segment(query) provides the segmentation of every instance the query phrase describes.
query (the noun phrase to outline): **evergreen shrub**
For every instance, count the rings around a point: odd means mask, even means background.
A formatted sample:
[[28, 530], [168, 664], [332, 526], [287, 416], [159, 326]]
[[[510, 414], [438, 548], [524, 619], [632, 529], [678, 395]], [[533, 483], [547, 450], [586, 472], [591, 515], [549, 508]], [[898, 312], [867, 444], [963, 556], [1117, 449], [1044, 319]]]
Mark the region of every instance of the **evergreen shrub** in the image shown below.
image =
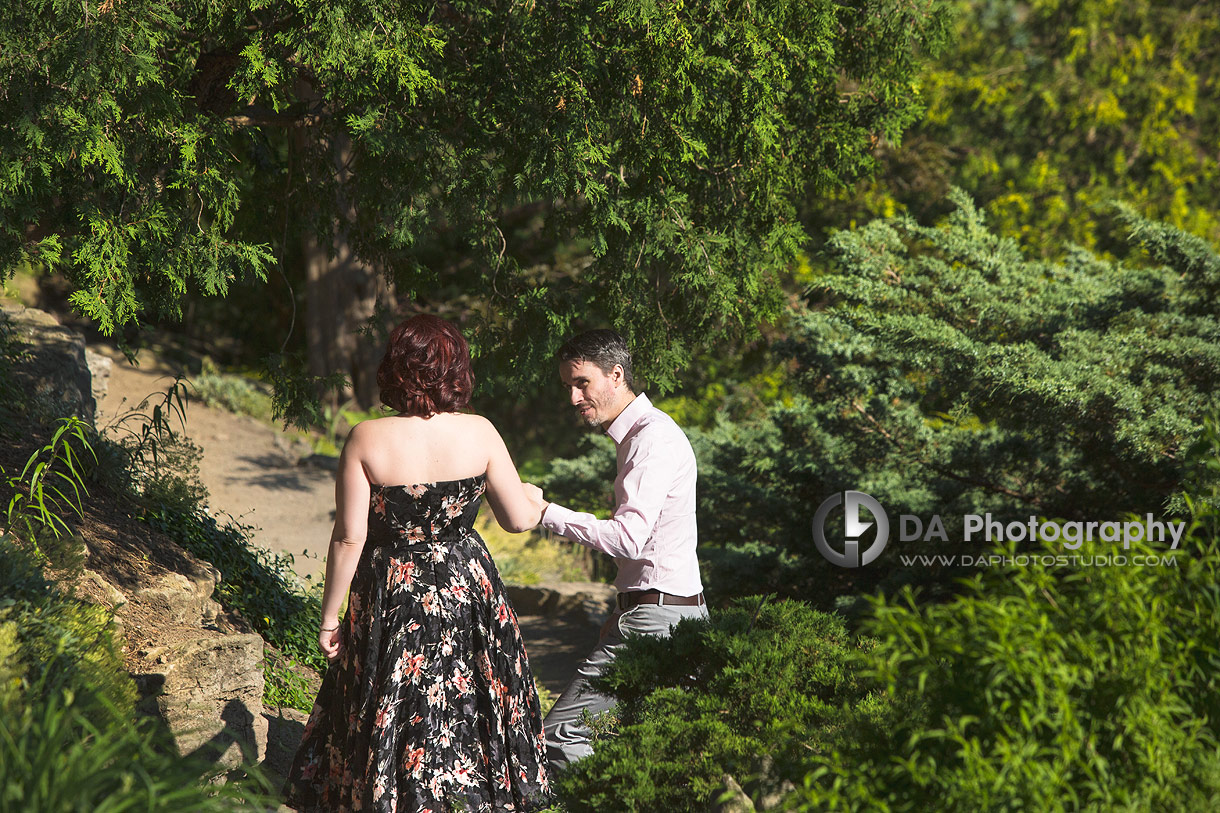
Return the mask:
[[1113, 209], [1129, 240], [1128, 254], [1120, 261], [1077, 248], [1058, 263], [1032, 258], [1017, 242], [988, 228], [982, 211], [957, 191], [949, 197], [956, 210], [942, 223], [927, 227], [900, 216], [836, 234], [829, 244], [834, 268], [816, 277], [781, 349], [793, 361], [794, 400], [774, 405], [764, 420], [715, 425], [696, 446], [700, 468], [700, 547], [712, 595], [764, 591], [809, 598], [829, 609], [838, 596], [856, 596], [913, 582], [948, 595], [961, 569], [903, 567], [891, 551], [871, 566], [848, 572], [825, 561], [814, 549], [809, 522], [823, 500], [848, 488], [865, 492], [880, 501], [890, 515], [942, 516], [948, 540], [891, 540], [894, 554], [978, 554], [978, 539], [965, 543], [961, 517], [988, 513], [1005, 522], [1036, 516], [1072, 520], [1102, 519], [1127, 512], [1183, 517], [1187, 451], [1198, 439], [1204, 418], [1220, 407], [1220, 255], [1205, 241], [1121, 207]]
[[[911, 590], [894, 599], [879, 599], [864, 629], [879, 642], [859, 663], [862, 676], [879, 684], [900, 714], [884, 729], [861, 717], [843, 728], [834, 749], [816, 756], [794, 810], [1139, 810], [1194, 811], [1220, 807], [1220, 493], [1220, 426], [1209, 420], [1186, 465], [1192, 490], [1190, 531], [1177, 551], [1133, 543], [1126, 566], [1065, 566], [1043, 557], [1025, 567], [983, 571], [968, 581], [960, 596], [945, 604], [918, 604]], [[1052, 558], [1064, 550], [1044, 540], [1040, 552]]]
[[886, 707], [849, 666], [852, 652], [869, 650], [872, 642], [850, 635], [839, 617], [814, 610], [801, 602], [754, 597], [712, 612], [711, 623], [689, 620], [678, 624], [671, 638], [631, 637], [600, 685], [619, 700], [614, 719], [601, 721], [594, 754], [570, 766], [556, 781], [560, 796], [569, 811], [705, 811], [719, 796], [728, 774], [757, 794], [772, 792], [786, 779], [800, 781], [807, 753], [822, 747], [850, 713], [862, 719], [881, 719]]

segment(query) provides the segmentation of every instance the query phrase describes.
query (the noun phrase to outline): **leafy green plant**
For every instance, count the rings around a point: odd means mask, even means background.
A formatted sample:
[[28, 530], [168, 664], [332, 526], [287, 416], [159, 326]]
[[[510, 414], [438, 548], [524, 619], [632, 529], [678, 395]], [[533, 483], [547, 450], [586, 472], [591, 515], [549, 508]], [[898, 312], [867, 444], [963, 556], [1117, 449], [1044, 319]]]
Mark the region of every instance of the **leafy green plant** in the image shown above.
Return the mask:
[[[909, 592], [879, 603], [866, 629], [880, 641], [876, 651], [856, 662], [863, 675], [878, 681], [901, 714], [884, 727], [858, 721], [849, 725], [831, 753], [817, 756], [792, 809], [812, 812], [829, 810], [952, 811], [1001, 810], [1204, 810], [1220, 804], [1220, 760], [1217, 756], [1217, 668], [1220, 664], [1220, 594], [1216, 538], [1194, 537], [1173, 566], [1030, 567], [980, 574], [951, 603], [920, 605]], [[1161, 556], [1165, 552], [1134, 545], [1128, 556]], [[1053, 561], [1054, 545], [1040, 551]]]
[[103, 608], [65, 595], [43, 576], [41, 562], [27, 546], [16, 544], [13, 536], [0, 537], [0, 558], [5, 566], [0, 569], [0, 627], [6, 628], [12, 650], [1, 653], [13, 669], [13, 687], [23, 698], [29, 686], [36, 685], [46, 692], [65, 690], [73, 694], [82, 708], [96, 700], [100, 708], [133, 713], [136, 697], [135, 689], [114, 643], [111, 615]]
[[[805, 811], [846, 810], [1147, 810], [1188, 811], [1215, 809], [1220, 800], [1220, 508], [1203, 497], [1220, 490], [1220, 426], [1211, 420], [1189, 466], [1202, 493], [1185, 501], [1193, 507], [1188, 535], [1177, 551], [1138, 542], [1122, 552], [1128, 562], [1063, 567], [1054, 557], [1063, 550], [1045, 539], [1027, 565], [981, 572], [966, 583], [962, 594], [949, 603], [920, 604], [912, 591], [877, 601], [866, 628], [880, 643], [856, 663], [863, 674], [880, 685], [900, 713], [886, 728], [855, 720], [845, 727], [834, 748], [818, 756], [790, 808]], [[1016, 548], [1007, 544], [998, 552], [1012, 557]]]
[[255, 384], [245, 377], [221, 373], [210, 360], [205, 360], [200, 374], [192, 380], [195, 396], [207, 406], [222, 408], [236, 414], [247, 415], [262, 421], [271, 421], [273, 417], [272, 398]]
[[347, 377], [340, 373], [334, 373], [324, 376], [309, 375], [306, 365], [298, 355], [290, 353], [271, 354], [264, 360], [269, 381], [273, 387], [272, 404], [275, 415], [284, 420], [286, 424], [305, 430], [328, 423], [323, 408], [318, 400], [318, 393], [336, 390], [347, 384]]
[[207, 499], [207, 491], [199, 476], [199, 461], [202, 455], [202, 449], [185, 435], [186, 411], [189, 395], [189, 384], [179, 376], [164, 393], [154, 393], [144, 398], [133, 408], [118, 416], [102, 430], [103, 442], [99, 450], [99, 477], [115, 491], [124, 493], [145, 506], [167, 505], [182, 511], [193, 511]]
[[[68, 6], [21, 0], [0, 7], [0, 38], [7, 54], [41, 53], [35, 62], [14, 57], [0, 111], [1, 151], [7, 160], [0, 182], [0, 268], [25, 260], [64, 270], [77, 287], [70, 302], [109, 335], [133, 323], [182, 318], [196, 296], [226, 297], [240, 280], [272, 280], [276, 265], [287, 275], [350, 253], [347, 285], [330, 274], [311, 276], [301, 288], [333, 339], [310, 330], [315, 363], [350, 333], [381, 269], [393, 269], [403, 302], [438, 295], [477, 313], [481, 365], [521, 391], [538, 378], [561, 336], [585, 317], [630, 327], [655, 381], [670, 382], [693, 348], [749, 328], [783, 304], [770, 284], [803, 243], [794, 202], [850, 181], [872, 168], [878, 138], [895, 138], [919, 116], [918, 67], [946, 39], [946, 6], [868, 0], [849, 6], [786, 0], [758, 13], [752, 4], [705, 0], [680, 7], [626, 0], [545, 4], [464, 3], [453, 14], [340, 0], [315, 13], [284, 3], [268, 29], [261, 7], [237, 4], [218, 17], [188, 14], [169, 0], [152, 0], [132, 17], [110, 2], [85, 16]], [[267, 300], [253, 298], [236, 307], [245, 322], [269, 322]], [[339, 143], [361, 171], [338, 172]], [[309, 412], [295, 391], [276, 403]], [[556, 267], [575, 241], [582, 261]]]
[[530, 585], [546, 581], [582, 581], [590, 578], [588, 549], [572, 545], [566, 540], [548, 538], [537, 531], [525, 534], [512, 534], [503, 530], [494, 519], [490, 509], [485, 506], [477, 518], [475, 527], [491, 554], [502, 579], [510, 583]]
[[263, 703], [273, 707], [287, 707], [307, 712], [311, 711], [317, 689], [301, 671], [299, 665], [269, 648], [265, 655], [263, 666], [265, 685]]
[[50, 440], [31, 455], [19, 475], [7, 477], [7, 484], [13, 493], [6, 507], [6, 527], [23, 537], [41, 559], [47, 558], [39, 546], [39, 537], [46, 532], [56, 539], [72, 532], [66, 516], [73, 514], [83, 518], [82, 493], [87, 493], [85, 481], [89, 474], [88, 466], [98, 462], [90, 439], [91, 426], [74, 416], [61, 419]]
[[248, 781], [209, 785], [207, 767], [157, 748], [158, 738], [147, 723], [123, 724], [111, 717], [98, 717], [95, 709], [81, 709], [71, 691], [29, 692], [29, 703], [0, 717], [0, 812], [70, 813], [86, 810], [96, 813], [126, 813], [131, 810], [152, 813], [227, 813], [240, 808], [263, 810], [275, 805], [272, 787], [256, 773]]

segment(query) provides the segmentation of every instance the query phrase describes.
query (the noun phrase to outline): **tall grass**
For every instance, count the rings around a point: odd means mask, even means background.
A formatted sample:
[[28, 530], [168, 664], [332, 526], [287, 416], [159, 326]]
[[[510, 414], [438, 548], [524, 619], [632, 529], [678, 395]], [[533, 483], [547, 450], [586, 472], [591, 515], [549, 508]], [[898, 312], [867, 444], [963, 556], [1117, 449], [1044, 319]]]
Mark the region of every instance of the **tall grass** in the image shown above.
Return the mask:
[[274, 808], [271, 785], [258, 776], [243, 783], [208, 784], [207, 766], [157, 747], [158, 737], [149, 724], [134, 725], [123, 722], [117, 710], [99, 717], [96, 709], [83, 709], [70, 689], [26, 693], [30, 702], [0, 716], [0, 813], [127, 813], [182, 813]]

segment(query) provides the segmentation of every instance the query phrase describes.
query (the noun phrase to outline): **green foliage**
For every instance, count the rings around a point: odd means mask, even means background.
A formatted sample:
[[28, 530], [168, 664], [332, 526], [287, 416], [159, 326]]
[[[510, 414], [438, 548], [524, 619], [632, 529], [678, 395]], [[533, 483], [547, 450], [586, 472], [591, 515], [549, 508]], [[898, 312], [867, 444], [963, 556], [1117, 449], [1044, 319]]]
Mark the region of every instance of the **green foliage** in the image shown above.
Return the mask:
[[848, 666], [852, 651], [867, 651], [872, 643], [849, 635], [840, 618], [812, 610], [799, 602], [753, 598], [736, 602], [730, 609], [713, 612], [711, 624], [685, 620], [674, 629], [672, 638], [632, 637], [621, 651], [603, 684], [619, 701], [612, 732], [595, 741], [595, 752], [560, 775], [557, 784], [563, 802], [570, 811], [705, 811], [717, 796], [727, 772], [759, 794], [772, 792], [785, 780], [800, 780], [804, 755], [823, 748], [832, 733], [849, 713], [872, 719], [885, 711]]
[[[923, 58], [944, 39], [947, 18], [941, 5], [872, 0], [841, 4], [788, 0], [763, 6], [706, 0], [691, 5], [565, 0], [557, 4], [461, 2], [444, 6], [339, 2], [307, 6], [295, 0], [231, 4], [130, 0], [87, 8], [50, 0], [19, 0], [0, 9], [0, 72], [6, 79], [0, 118], [0, 269], [25, 260], [67, 272], [76, 288], [72, 303], [108, 333], [141, 319], [178, 318], [191, 293], [219, 296], [278, 265], [287, 280], [297, 257], [285, 244], [308, 239], [330, 246], [337, 223], [362, 261], [393, 271], [405, 301], [425, 294], [468, 306], [488, 384], [535, 382], [564, 334], [581, 322], [609, 322], [628, 332], [659, 388], [667, 389], [696, 348], [777, 314], [781, 301], [771, 283], [795, 255], [803, 239], [794, 203], [852, 180], [873, 166], [871, 147], [878, 138], [896, 139], [921, 110], [913, 79]], [[287, 396], [276, 407], [291, 410], [300, 403]]]
[[293, 354], [275, 354], [266, 359], [268, 377], [273, 389], [272, 400], [273, 414], [301, 430], [329, 424], [318, 400], [318, 393], [337, 389], [346, 383], [345, 377], [338, 373], [322, 376], [309, 375], [302, 360]]
[[1202, 432], [1198, 440], [1186, 453], [1187, 460], [1184, 501], [1190, 511], [1207, 531], [1220, 537], [1220, 413], [1215, 413], [1205, 420]]
[[[1077, 249], [1059, 263], [1027, 259], [1016, 243], [987, 229], [981, 212], [959, 193], [953, 194], [956, 211], [939, 227], [921, 227], [905, 217], [883, 220], [834, 236], [829, 246], [835, 269], [817, 277], [810, 294], [821, 301], [798, 318], [785, 350], [796, 360], [796, 400], [774, 408], [764, 423], [725, 426], [710, 434], [700, 458], [700, 533], [714, 545], [700, 547], [729, 582], [713, 586], [733, 590], [731, 565], [752, 547], [788, 551], [806, 561], [794, 580], [775, 588], [828, 600], [906, 579], [945, 580], [934, 568], [921, 573], [900, 566], [899, 553], [978, 553], [962, 541], [961, 516], [988, 513], [1011, 520], [1038, 516], [1084, 520], [1125, 512], [1181, 515], [1186, 450], [1198, 439], [1204, 417], [1220, 406], [1220, 302], [1216, 295], [1217, 254], [1199, 239], [1121, 210], [1137, 247], [1146, 250], [1119, 263]], [[872, 566], [848, 573], [827, 563], [814, 551], [808, 522], [823, 499], [843, 489], [858, 489], [878, 498], [890, 514], [942, 515], [950, 542], [897, 542]]]
[[23, 344], [14, 336], [11, 322], [6, 318], [0, 318], [0, 416], [6, 424], [13, 413], [21, 410], [25, 394], [13, 379], [12, 371], [13, 363], [26, 351]]
[[[1036, 563], [1015, 573], [997, 570], [973, 578], [960, 597], [946, 604], [917, 605], [910, 593], [879, 604], [866, 630], [880, 641], [865, 670], [904, 712], [883, 729], [869, 723], [849, 725], [833, 754], [818, 757], [801, 793], [801, 810], [1116, 810], [1204, 810], [1220, 804], [1220, 760], [1217, 756], [1218, 687], [1220, 660], [1220, 599], [1217, 539], [1214, 533], [1193, 535], [1172, 566], [1052, 568]], [[1163, 556], [1165, 551], [1144, 548], [1131, 554]], [[1049, 543], [1043, 553], [1060, 553]]]
[[[616, 479], [616, 455], [613, 441], [603, 433], [582, 435], [578, 445], [582, 451], [578, 456], [551, 460], [546, 473], [537, 478], [537, 484], [543, 489], [547, 499], [581, 511], [587, 511], [601, 518], [610, 517], [614, 508], [614, 483]], [[568, 554], [584, 557], [588, 563], [587, 569], [591, 577], [601, 580], [613, 579], [614, 569], [611, 558], [599, 552], [588, 549], [575, 542], [556, 537], [554, 544], [566, 546]]]
[[207, 406], [224, 409], [235, 414], [246, 415], [265, 421], [271, 421], [273, 414], [271, 397], [245, 377], [220, 373], [210, 361], [205, 361], [201, 373], [192, 380], [194, 395]]
[[0, 717], [0, 811], [62, 813], [85, 810], [100, 813], [143, 811], [150, 813], [228, 813], [236, 809], [265, 809], [274, 801], [267, 783], [260, 788], [248, 783], [208, 784], [204, 768], [155, 749], [148, 727], [99, 723], [95, 713], [82, 711], [70, 693], [53, 692], [45, 696], [36, 695], [21, 711]]
[[300, 666], [290, 659], [282, 657], [277, 652], [267, 651], [264, 659], [263, 668], [265, 683], [263, 701], [267, 706], [277, 708], [289, 707], [306, 712], [312, 711], [317, 689], [301, 671]]
[[[126, 494], [145, 506], [168, 506], [177, 511], [192, 512], [206, 500], [208, 492], [198, 476], [202, 449], [184, 434], [188, 388], [185, 381], [179, 377], [166, 391], [157, 402], [152, 394], [103, 429], [106, 440], [100, 445], [98, 477], [117, 493]], [[151, 402], [151, 414], [144, 413]]]
[[0, 623], [16, 641], [16, 653], [5, 653], [13, 672], [9, 677], [20, 682], [22, 695], [35, 684], [48, 692], [64, 690], [72, 693], [82, 707], [96, 702], [99, 706], [129, 712], [134, 708], [135, 690], [114, 644], [109, 615], [102, 608], [64, 596], [43, 577], [38, 560], [23, 547], [13, 544], [12, 537], [0, 537], [0, 559], [5, 563], [0, 572]]
[[567, 542], [558, 537], [548, 538], [539, 533], [513, 534], [503, 531], [489, 513], [482, 513], [475, 526], [486, 545], [502, 578], [507, 584], [532, 585], [552, 581], [584, 581], [590, 578], [590, 549]]
[[9, 536], [0, 540], [0, 683], [0, 811], [128, 811], [231, 811], [238, 802], [267, 803], [267, 797], [237, 782], [223, 788], [207, 786], [206, 766], [186, 762], [164, 747], [164, 739], [149, 720], [135, 722], [136, 692], [114, 639], [109, 615], [101, 608], [64, 595], [43, 577], [39, 563], [26, 549], [12, 544]]
[[72, 532], [65, 515], [72, 514], [83, 517], [82, 494], [86, 492], [85, 481], [89, 474], [89, 459], [96, 465], [97, 457], [89, 438], [93, 430], [85, 421], [73, 416], [62, 419], [48, 442], [32, 454], [19, 475], [7, 477], [7, 485], [13, 492], [6, 508], [5, 524], [9, 531], [21, 535], [31, 547], [36, 556], [46, 558], [38, 542], [46, 533], [56, 540]]
[[1107, 238], [1096, 222], [1096, 208], [1114, 197], [1130, 201], [1141, 213], [1215, 241], [1220, 237], [1214, 203], [1220, 193], [1220, 159], [1209, 142], [1220, 120], [1216, 81], [1218, 21], [1210, 4], [1195, 2], [1157, 2], [973, 0], [961, 3], [954, 43], [920, 79], [929, 106], [925, 120], [911, 130], [902, 148], [886, 151], [884, 179], [865, 194], [865, 207], [890, 216], [896, 202], [923, 216], [940, 201], [949, 183], [964, 188], [982, 204], [999, 230], [1044, 256], [1059, 256], [1071, 243], [1105, 249]]

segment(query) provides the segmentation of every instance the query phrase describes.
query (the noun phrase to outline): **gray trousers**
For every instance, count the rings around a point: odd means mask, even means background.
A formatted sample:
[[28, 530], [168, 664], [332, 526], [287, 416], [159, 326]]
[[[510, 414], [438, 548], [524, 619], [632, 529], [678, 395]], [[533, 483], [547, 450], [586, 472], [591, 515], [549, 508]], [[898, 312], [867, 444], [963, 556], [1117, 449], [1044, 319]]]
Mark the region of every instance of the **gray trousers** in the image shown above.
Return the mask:
[[593, 753], [590, 744], [591, 732], [582, 719], [585, 710], [593, 717], [614, 707], [612, 698], [592, 690], [588, 682], [604, 673], [629, 633], [668, 637], [672, 627], [685, 617], [708, 618], [707, 606], [682, 606], [641, 604], [625, 612], [615, 612], [603, 628], [599, 644], [580, 666], [574, 676], [544, 720], [547, 754], [553, 770], [562, 770], [566, 765]]

